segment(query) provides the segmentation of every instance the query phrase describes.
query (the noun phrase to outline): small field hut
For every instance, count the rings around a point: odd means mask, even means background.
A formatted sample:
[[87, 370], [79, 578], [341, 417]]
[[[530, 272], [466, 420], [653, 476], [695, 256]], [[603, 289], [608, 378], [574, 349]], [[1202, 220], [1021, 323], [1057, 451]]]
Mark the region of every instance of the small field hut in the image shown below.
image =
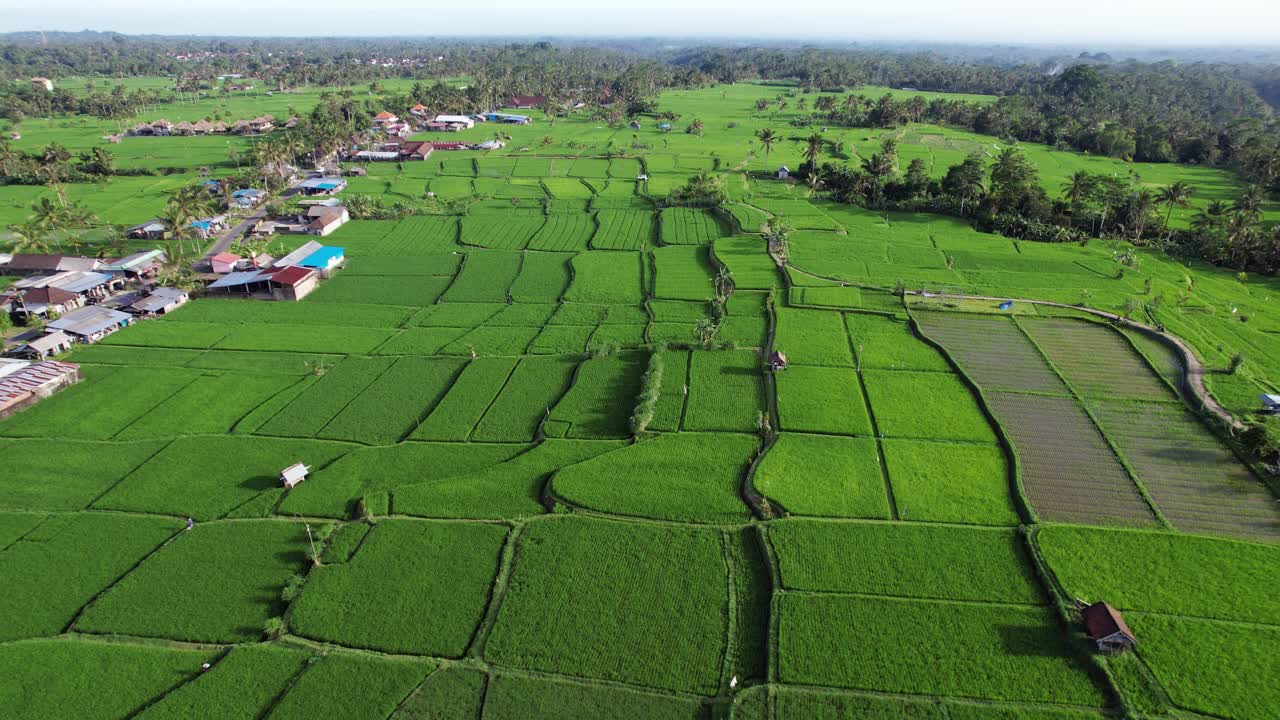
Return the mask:
[[1110, 653], [1122, 652], [1136, 645], [1136, 639], [1118, 611], [1105, 602], [1098, 602], [1087, 606], [1080, 612], [1089, 638], [1095, 642], [1099, 650]]
[[301, 483], [307, 478], [310, 468], [301, 462], [298, 462], [286, 468], [281, 472], [280, 476], [283, 487], [291, 489]]

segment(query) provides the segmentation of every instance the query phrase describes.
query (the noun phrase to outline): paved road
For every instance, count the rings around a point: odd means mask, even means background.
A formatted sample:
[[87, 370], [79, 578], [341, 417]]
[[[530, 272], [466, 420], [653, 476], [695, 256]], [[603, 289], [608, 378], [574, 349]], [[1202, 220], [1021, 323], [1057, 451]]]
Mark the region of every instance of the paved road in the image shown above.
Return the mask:
[[218, 239], [205, 255], [206, 259], [220, 253], [228, 251], [231, 245], [242, 236], [258, 221], [265, 217], [265, 209], [259, 209], [222, 235]]
[[[241, 222], [224, 233], [219, 238], [204, 256], [205, 260], [219, 253], [228, 251], [232, 244], [241, 237], [258, 221], [266, 216], [265, 206], [271, 200], [269, 198], [263, 200], [259, 205], [257, 210]], [[287, 187], [279, 196], [283, 198], [288, 198], [299, 192], [296, 186]]]

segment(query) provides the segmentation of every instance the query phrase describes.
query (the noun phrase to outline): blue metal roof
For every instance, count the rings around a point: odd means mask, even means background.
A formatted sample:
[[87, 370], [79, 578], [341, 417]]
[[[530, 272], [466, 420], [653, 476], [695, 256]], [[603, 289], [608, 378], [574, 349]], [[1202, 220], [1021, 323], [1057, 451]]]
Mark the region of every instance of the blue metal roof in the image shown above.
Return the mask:
[[344, 256], [344, 248], [340, 247], [326, 246], [312, 253], [301, 261], [297, 263], [299, 266], [311, 268], [326, 268], [336, 259], [341, 260]]

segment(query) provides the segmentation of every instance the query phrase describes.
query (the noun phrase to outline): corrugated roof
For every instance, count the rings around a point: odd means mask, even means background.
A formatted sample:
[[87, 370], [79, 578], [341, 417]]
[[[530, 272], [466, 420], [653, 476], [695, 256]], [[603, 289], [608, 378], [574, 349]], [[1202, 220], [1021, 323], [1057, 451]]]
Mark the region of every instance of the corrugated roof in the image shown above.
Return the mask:
[[104, 270], [121, 272], [134, 269], [136, 267], [154, 261], [158, 261], [163, 255], [163, 251], [156, 249], [142, 251], [134, 253], [119, 260], [103, 266]]
[[320, 243], [316, 241], [309, 241], [277, 261], [272, 265], [277, 268], [281, 268], [299, 264], [300, 261], [308, 257], [319, 250], [325, 247]]
[[251, 271], [233, 272], [214, 282], [207, 286], [210, 289], [214, 289], [239, 286], [251, 284], [255, 282], [260, 282], [270, 278], [270, 274], [259, 270], [253, 270]]
[[[0, 378], [0, 404], [22, 396], [78, 370], [79, 365], [54, 361], [42, 361], [30, 365]], [[27, 345], [34, 347], [37, 340]], [[63, 335], [64, 342], [70, 341]], [[52, 337], [44, 336], [41, 340]]]
[[299, 266], [313, 268], [326, 268], [330, 266], [334, 260], [341, 260], [344, 256], [344, 248], [340, 247], [327, 246], [309, 255], [298, 263]]
[[[24, 346], [45, 354], [59, 347], [71, 344], [72, 342], [71, 338], [61, 331], [50, 333], [29, 342]], [[6, 380], [11, 379], [6, 376]]]
[[292, 287], [297, 285], [315, 275], [314, 271], [303, 267], [293, 266], [281, 269], [270, 276], [271, 282], [282, 285]]
[[95, 305], [74, 310], [47, 324], [47, 328], [55, 330], [61, 330], [74, 335], [89, 336], [110, 328], [126, 324], [131, 320], [131, 316], [126, 313]]
[[110, 274], [94, 272], [76, 272], [56, 281], [50, 285], [72, 293], [83, 293], [110, 282], [113, 278]]

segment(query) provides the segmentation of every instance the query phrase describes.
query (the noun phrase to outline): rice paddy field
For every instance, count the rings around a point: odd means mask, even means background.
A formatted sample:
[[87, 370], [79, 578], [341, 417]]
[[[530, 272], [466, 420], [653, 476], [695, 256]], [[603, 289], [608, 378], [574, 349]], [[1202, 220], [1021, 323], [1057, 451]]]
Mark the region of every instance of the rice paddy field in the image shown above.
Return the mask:
[[[1280, 632], [1280, 522], [1273, 482], [1185, 397], [1182, 359], [1154, 338], [1051, 303], [1116, 311], [1135, 298], [1201, 358], [1209, 391], [1237, 416], [1255, 410], [1257, 392], [1280, 390], [1280, 285], [1137, 250], [1138, 265], [1117, 274], [1119, 244], [1038, 245], [980, 233], [948, 217], [874, 212], [831, 203], [766, 173], [776, 164], [798, 165], [804, 129], [751, 107], [779, 87], [745, 83], [661, 95], [659, 108], [705, 121], [704, 135], [609, 128], [581, 116], [512, 127], [505, 150], [438, 152], [422, 163], [373, 165], [351, 190], [413, 204], [426, 192], [463, 201], [454, 213], [349, 222], [324, 242], [346, 248], [347, 265], [299, 304], [198, 298], [166, 317], [139, 323], [69, 354], [86, 379], [0, 424], [0, 718], [736, 718], [924, 718], [935, 719], [1275, 718]], [[227, 150], [176, 137], [124, 139], [120, 164], [180, 171], [68, 189], [107, 222], [143, 222], [203, 166], [235, 166]], [[1152, 186], [1185, 179], [1203, 190], [1195, 204], [1236, 192], [1234, 178], [1202, 167], [1144, 166], [1027, 147], [1051, 193], [1076, 169], [1134, 171]], [[854, 163], [892, 133], [905, 157], [924, 157], [933, 175], [996, 140], [921, 125], [889, 131], [834, 130]], [[156, 110], [172, 120], [310, 109], [319, 93], [209, 99]], [[1106, 656], [1086, 638], [1075, 601], [1106, 601], [1123, 612], [1138, 640], [1135, 652]], [[55, 141], [80, 152], [115, 130], [100, 123], [26, 118], [19, 148]], [[732, 200], [720, 209], [663, 207], [665, 196], [702, 170], [725, 175]], [[759, 226], [778, 217], [796, 228], [784, 266], [769, 257]], [[43, 188], [1, 187], [0, 225], [20, 221]], [[766, 125], [785, 129], [766, 166], [752, 132]], [[285, 490], [278, 473], [297, 461], [310, 467], [304, 483]], [[893, 294], [895, 286], [967, 298]], [[1250, 358], [1236, 373], [1226, 370], [1236, 351]], [[480, 127], [457, 137], [488, 139]]]

